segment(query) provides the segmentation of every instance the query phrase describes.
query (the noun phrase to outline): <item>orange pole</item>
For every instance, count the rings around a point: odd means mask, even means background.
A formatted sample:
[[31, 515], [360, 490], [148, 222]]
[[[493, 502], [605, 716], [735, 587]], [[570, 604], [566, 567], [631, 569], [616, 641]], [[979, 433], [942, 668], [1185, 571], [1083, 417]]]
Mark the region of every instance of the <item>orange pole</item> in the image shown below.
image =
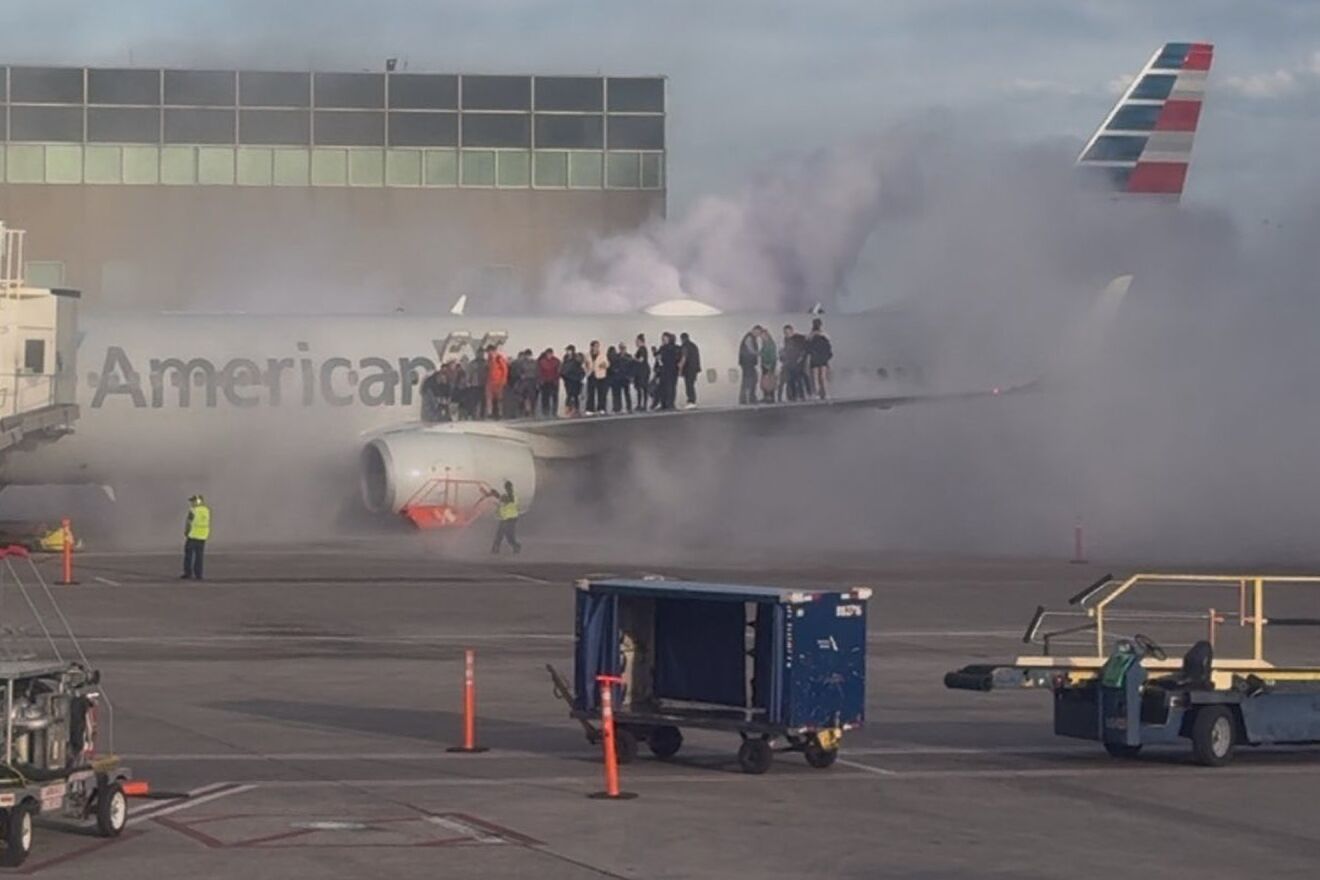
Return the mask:
[[636, 794], [621, 792], [616, 746], [616, 736], [613, 707], [613, 685], [623, 681], [619, 676], [601, 675], [596, 677], [600, 687], [603, 759], [604, 757], [605, 791], [596, 793], [590, 796], [599, 799], [628, 799], [635, 798]]
[[1216, 623], [1216, 610], [1212, 607], [1208, 609], [1208, 640], [1211, 647], [1215, 647]]
[[77, 583], [73, 578], [73, 533], [71, 527], [71, 520], [68, 516], [61, 519], [62, 537], [62, 580], [57, 583], [64, 585], [73, 585]]
[[487, 751], [486, 747], [481, 747], [476, 744], [476, 696], [475, 673], [475, 649], [465, 649], [465, 660], [463, 704], [463, 745], [448, 748], [448, 752], [463, 753], [477, 753]]

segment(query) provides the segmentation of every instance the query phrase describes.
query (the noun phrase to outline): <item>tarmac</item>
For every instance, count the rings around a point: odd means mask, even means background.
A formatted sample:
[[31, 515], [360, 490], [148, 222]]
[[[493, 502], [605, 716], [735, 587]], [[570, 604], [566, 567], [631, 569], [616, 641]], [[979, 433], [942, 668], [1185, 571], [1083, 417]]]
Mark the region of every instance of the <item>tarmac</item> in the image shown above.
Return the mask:
[[[62, 606], [103, 677], [114, 707], [114, 747], [156, 793], [185, 795], [133, 801], [128, 831], [110, 842], [63, 823], [41, 820], [26, 872], [48, 877], [196, 876], [210, 878], [457, 877], [506, 878], [867, 878], [1314, 877], [1320, 854], [1320, 827], [1313, 819], [1320, 750], [1247, 750], [1225, 769], [1194, 767], [1185, 748], [1150, 752], [1133, 761], [1114, 761], [1095, 744], [1054, 738], [1047, 692], [971, 693], [945, 690], [942, 674], [968, 663], [1008, 659], [1022, 652], [1021, 633], [1036, 604], [1059, 604], [1103, 571], [1058, 560], [950, 559], [838, 556], [828, 562], [721, 556], [717, 563], [680, 565], [603, 558], [580, 546], [530, 547], [518, 558], [442, 551], [426, 542], [390, 540], [279, 549], [210, 549], [204, 583], [177, 581], [178, 553], [86, 553], [78, 558], [78, 586], [57, 587]], [[552, 692], [544, 664], [571, 671], [573, 579], [592, 574], [653, 573], [750, 583], [871, 587], [867, 727], [846, 737], [836, 766], [814, 771], [796, 754], [782, 754], [764, 777], [739, 772], [734, 735], [692, 731], [677, 759], [662, 763], [646, 754], [622, 770], [631, 801], [590, 800], [602, 786], [600, 756]], [[447, 753], [459, 739], [463, 651], [476, 649], [481, 755]], [[57, 560], [39, 563], [53, 580]]]

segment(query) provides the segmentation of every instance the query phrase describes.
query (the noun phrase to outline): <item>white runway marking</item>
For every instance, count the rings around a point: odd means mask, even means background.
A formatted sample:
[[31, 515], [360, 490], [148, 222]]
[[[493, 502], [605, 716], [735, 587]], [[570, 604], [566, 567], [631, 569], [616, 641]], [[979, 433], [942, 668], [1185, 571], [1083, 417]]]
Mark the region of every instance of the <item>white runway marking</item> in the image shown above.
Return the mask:
[[164, 801], [159, 805], [132, 812], [125, 825], [131, 825], [189, 809], [223, 798], [249, 791], [257, 786], [250, 784], [235, 784], [226, 782], [213, 784], [195, 790], [186, 798]]
[[991, 637], [1020, 637], [1022, 633], [1022, 628], [1010, 630], [942, 630], [887, 631], [879, 629], [870, 634], [869, 642], [886, 638], [968, 638]]
[[896, 771], [870, 765], [858, 762], [837, 758], [836, 764], [852, 768], [876, 775], [891, 776], [897, 775]]
[[95, 576], [93, 579], [97, 582], [111, 586], [121, 586], [120, 583], [111, 579], [99, 576]]
[[228, 635], [209, 634], [170, 636], [146, 635], [104, 636], [89, 636], [80, 638], [80, 642], [106, 644], [132, 644], [137, 643], [160, 644], [257, 643], [293, 641], [339, 643], [346, 642], [388, 644], [464, 644], [472, 642], [514, 642], [534, 640], [572, 642], [574, 636], [567, 634], [529, 633], [446, 634], [390, 636], [386, 635], [376, 636], [366, 635], [270, 634], [252, 633]]
[[503, 572], [505, 576], [526, 582], [534, 583], [542, 585], [554, 585], [559, 582], [511, 572]]

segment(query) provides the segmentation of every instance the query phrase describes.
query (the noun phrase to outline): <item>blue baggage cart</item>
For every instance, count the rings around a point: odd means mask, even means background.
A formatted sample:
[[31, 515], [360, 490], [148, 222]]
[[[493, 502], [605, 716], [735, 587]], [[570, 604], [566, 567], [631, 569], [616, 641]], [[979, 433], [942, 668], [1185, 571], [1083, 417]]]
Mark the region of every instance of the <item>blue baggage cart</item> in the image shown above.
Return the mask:
[[827, 768], [835, 762], [844, 731], [859, 727], [864, 721], [868, 588], [818, 590], [651, 579], [605, 579], [578, 581], [576, 597], [575, 668], [572, 686], [551, 668], [557, 691], [595, 742], [600, 711], [598, 675], [617, 676], [622, 682], [615, 686], [616, 751], [622, 763], [632, 759], [643, 741], [658, 758], [670, 758], [680, 750], [685, 727], [736, 732], [743, 739], [737, 758], [744, 772], [763, 773], [770, 768], [774, 751], [799, 751], [813, 768]]

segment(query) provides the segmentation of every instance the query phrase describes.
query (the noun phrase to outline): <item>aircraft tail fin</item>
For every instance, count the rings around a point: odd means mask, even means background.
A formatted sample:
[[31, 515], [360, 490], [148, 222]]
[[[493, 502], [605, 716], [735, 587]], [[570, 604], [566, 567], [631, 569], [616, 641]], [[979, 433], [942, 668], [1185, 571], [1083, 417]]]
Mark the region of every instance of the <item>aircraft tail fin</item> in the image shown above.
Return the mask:
[[1209, 70], [1213, 59], [1213, 44], [1181, 42], [1167, 43], [1156, 52], [1126, 90], [1081, 152], [1076, 165], [1085, 173], [1098, 177], [1106, 189], [1120, 193], [1178, 199], [1183, 192]]

